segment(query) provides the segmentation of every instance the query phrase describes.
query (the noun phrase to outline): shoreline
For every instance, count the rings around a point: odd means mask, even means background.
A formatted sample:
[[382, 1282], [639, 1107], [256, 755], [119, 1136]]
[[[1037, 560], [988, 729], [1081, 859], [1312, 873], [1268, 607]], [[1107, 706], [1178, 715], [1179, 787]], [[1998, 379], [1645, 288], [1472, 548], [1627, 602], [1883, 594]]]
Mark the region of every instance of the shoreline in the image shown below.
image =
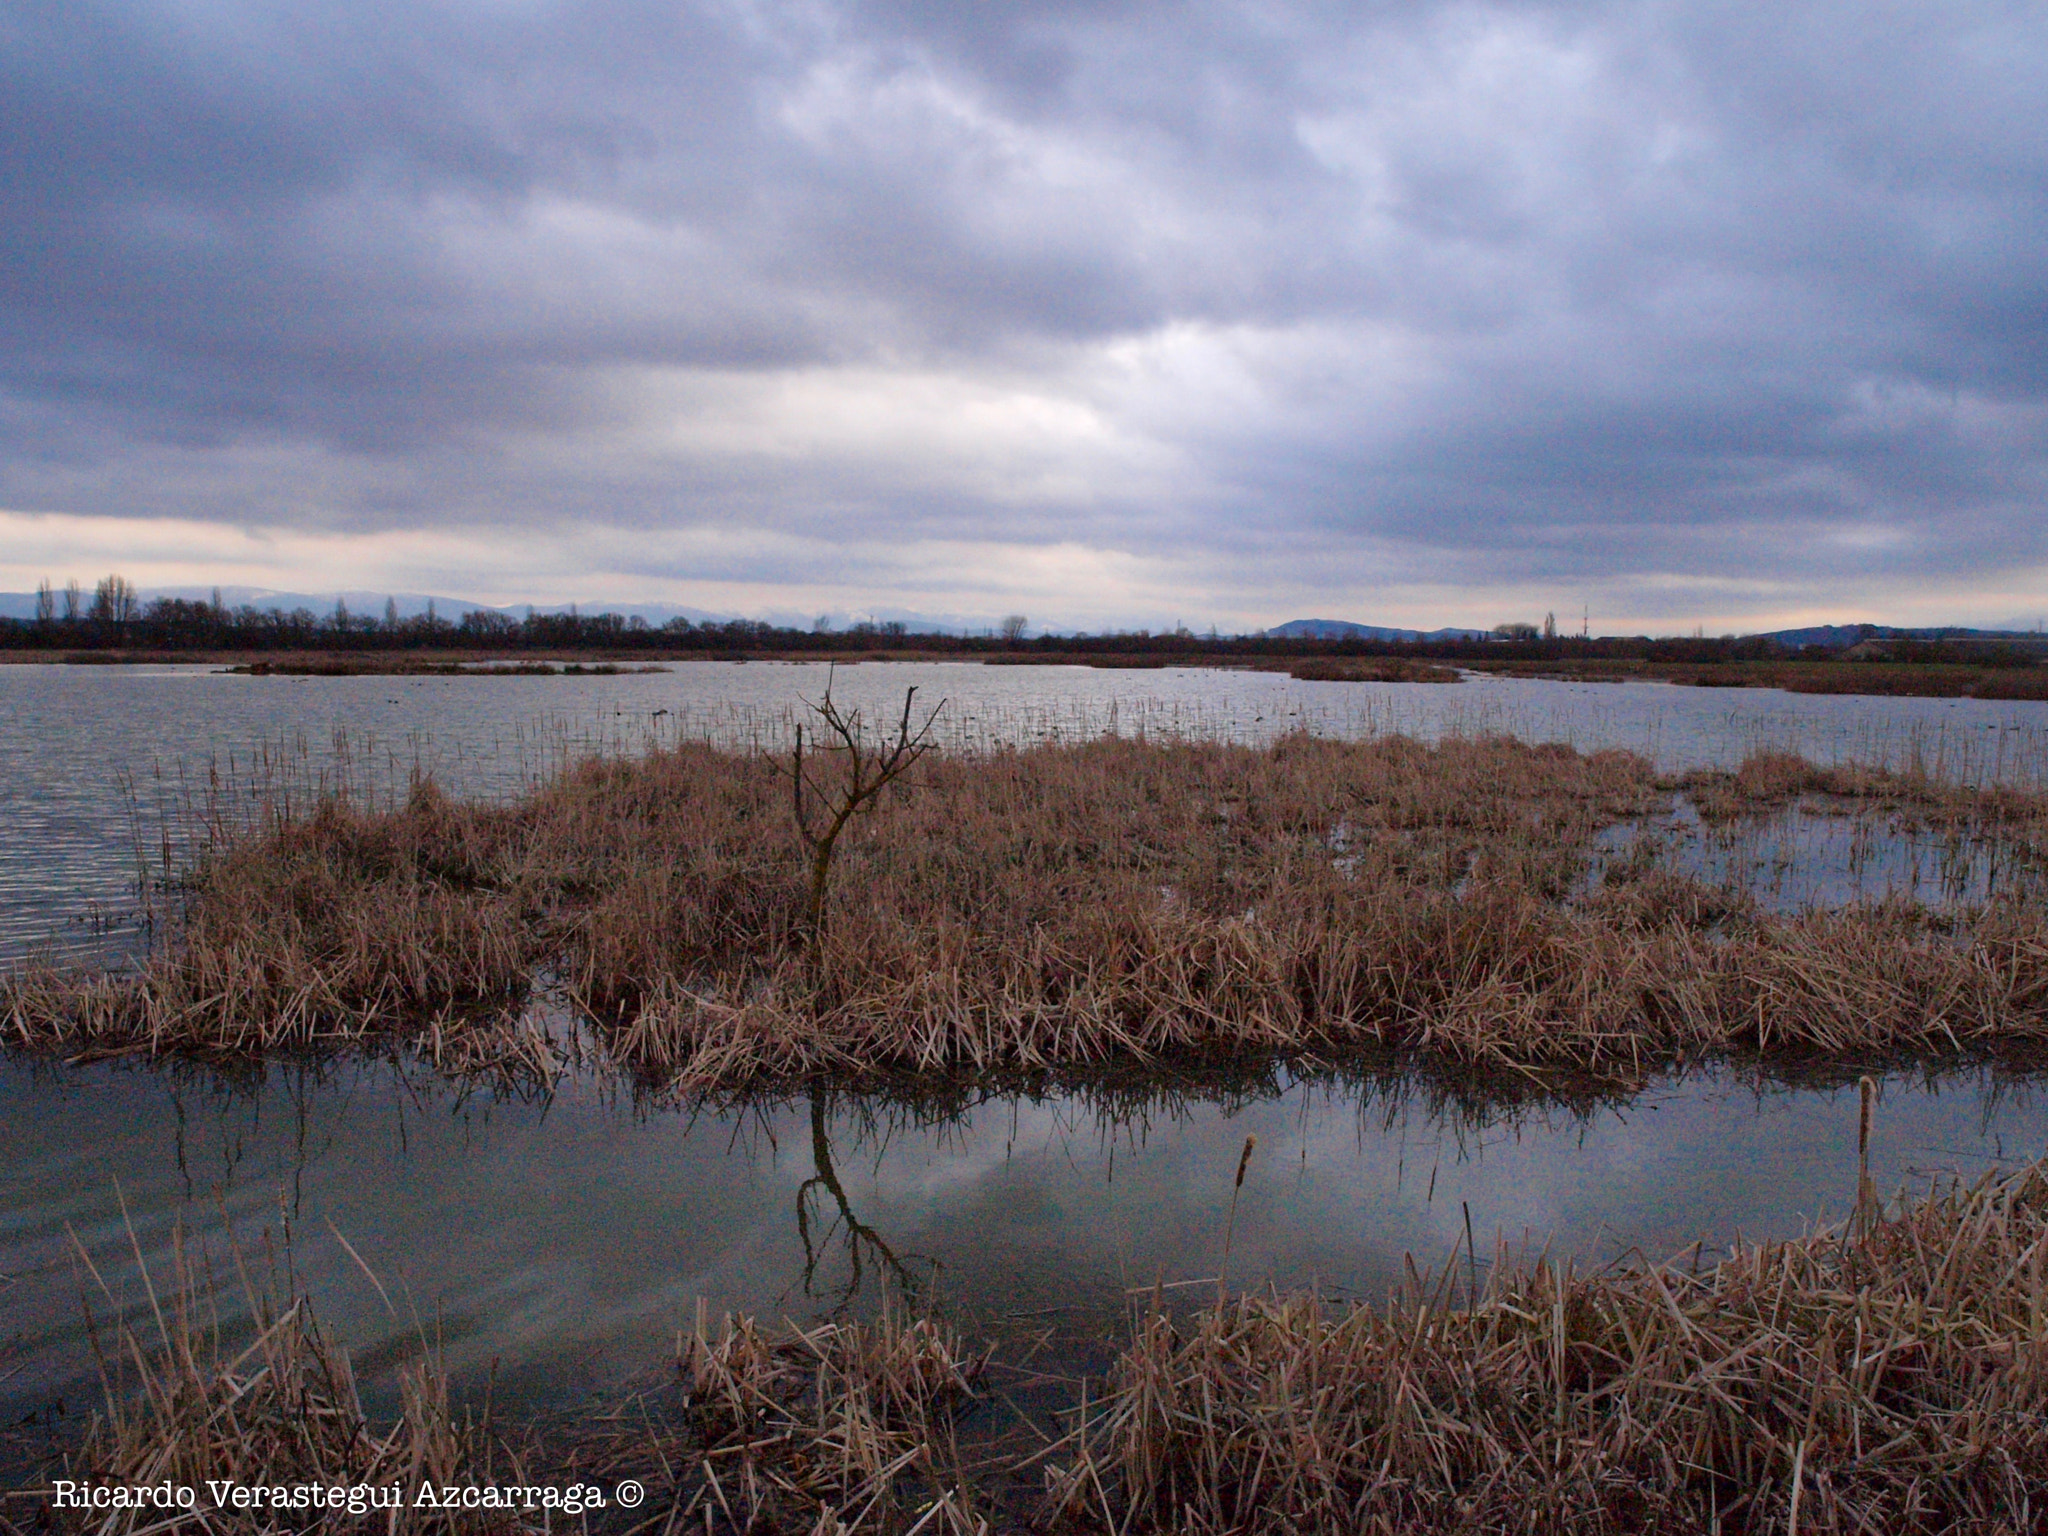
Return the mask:
[[1446, 683], [1466, 674], [1497, 679], [1606, 684], [1633, 682], [1688, 687], [1859, 697], [1971, 698], [1994, 702], [2048, 702], [2048, 668], [1942, 663], [1794, 659], [1697, 662], [1610, 658], [1495, 659], [1340, 647], [1326, 642], [1303, 642], [1271, 654], [1098, 647], [1007, 649], [992, 644], [934, 648], [875, 645], [848, 647], [665, 646], [657, 643], [622, 646], [425, 647], [388, 651], [354, 649], [0, 650], [0, 666], [199, 666], [270, 676], [544, 675], [540, 667], [602, 669], [621, 674], [696, 664], [882, 665], [891, 663], [1077, 667], [1136, 672], [1174, 668], [1287, 674], [1305, 682]]
[[[429, 1343], [397, 1373], [396, 1413], [366, 1413], [355, 1371], [290, 1278], [276, 1293], [245, 1279], [255, 1338], [226, 1344], [195, 1259], [156, 1279], [167, 1320], [115, 1328], [121, 1371], [85, 1430], [25, 1453], [33, 1500], [61, 1476], [75, 1487], [205, 1489], [208, 1483], [308, 1488], [581, 1486], [594, 1530], [807, 1528], [836, 1515], [845, 1531], [1129, 1530], [1572, 1532], [1785, 1529], [1797, 1512], [1823, 1530], [1846, 1520], [1902, 1532], [2027, 1530], [2016, 1514], [2048, 1491], [2048, 1383], [2041, 1332], [2048, 1309], [2048, 1165], [2037, 1164], [1882, 1209], [1865, 1189], [1849, 1222], [1781, 1243], [1739, 1244], [1710, 1266], [1696, 1254], [1585, 1273], [1499, 1248], [1485, 1267], [1468, 1251], [1417, 1269], [1383, 1301], [1334, 1306], [1302, 1293], [1243, 1292], [1182, 1309], [1141, 1293], [1092, 1380], [1050, 1379], [942, 1316], [909, 1309], [806, 1327], [699, 1313], [678, 1335], [670, 1365], [605, 1398], [524, 1424], [454, 1395]], [[201, 1528], [155, 1506], [78, 1512], [44, 1507], [60, 1528], [131, 1532]], [[402, 1497], [375, 1512], [379, 1530], [448, 1530], [448, 1509]], [[346, 1500], [297, 1504], [293, 1529], [360, 1529]], [[535, 1531], [554, 1508], [462, 1515], [454, 1529]], [[213, 1530], [264, 1530], [266, 1509], [201, 1510]]]

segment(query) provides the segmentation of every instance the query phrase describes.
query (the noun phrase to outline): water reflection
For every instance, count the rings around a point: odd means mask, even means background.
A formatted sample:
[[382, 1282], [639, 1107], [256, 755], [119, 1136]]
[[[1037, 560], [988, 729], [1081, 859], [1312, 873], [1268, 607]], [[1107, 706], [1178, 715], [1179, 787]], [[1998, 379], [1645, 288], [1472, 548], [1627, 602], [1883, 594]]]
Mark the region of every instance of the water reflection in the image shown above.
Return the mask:
[[[572, 1076], [544, 1097], [465, 1093], [405, 1064], [355, 1062], [218, 1079], [190, 1068], [0, 1066], [1, 1336], [18, 1340], [0, 1396], [29, 1401], [94, 1379], [80, 1299], [95, 1289], [85, 1258], [137, 1320], [147, 1316], [134, 1255], [167, 1269], [178, 1235], [223, 1262], [229, 1245], [291, 1267], [368, 1374], [436, 1338], [458, 1374], [528, 1399], [578, 1394], [663, 1358], [698, 1306], [802, 1320], [875, 1308], [885, 1294], [911, 1295], [993, 1333], [1053, 1330], [1055, 1348], [1084, 1363], [1119, 1331], [1130, 1293], [1162, 1286], [1201, 1296], [1222, 1266], [1235, 1169], [1247, 1134], [1258, 1135], [1230, 1234], [1230, 1284], [1318, 1288], [1333, 1296], [1377, 1298], [1399, 1280], [1405, 1254], [1436, 1264], [1463, 1244], [1468, 1211], [1482, 1259], [1497, 1236], [1599, 1264], [1637, 1248], [1662, 1258], [1695, 1242], [1786, 1235], [1846, 1211], [1854, 1195], [1854, 1084], [1760, 1085], [1722, 1069], [1656, 1082], [1629, 1098], [1534, 1086], [1505, 1101], [1397, 1072], [1267, 1074], [1149, 1089], [1117, 1080], [961, 1090], [949, 1100], [808, 1096], [738, 1105], [651, 1103], [599, 1075]], [[2048, 1141], [2048, 1112], [2030, 1079], [1985, 1071], [1887, 1082], [1872, 1167], [1881, 1189], [2040, 1155]]]
[[[797, 1228], [804, 1253], [802, 1285], [804, 1294], [814, 1300], [830, 1300], [835, 1312], [844, 1312], [860, 1295], [869, 1265], [879, 1264], [884, 1282], [893, 1284], [908, 1302], [915, 1305], [932, 1289], [926, 1282], [938, 1270], [938, 1260], [914, 1253], [899, 1257], [882, 1233], [858, 1219], [834, 1166], [827, 1098], [814, 1092], [810, 1101], [811, 1142], [814, 1174], [799, 1187], [795, 1204]], [[833, 1283], [820, 1277], [820, 1266], [830, 1258], [836, 1241], [845, 1263], [845, 1277]], [[828, 1224], [820, 1230], [814, 1201], [828, 1194], [835, 1209]], [[919, 1275], [919, 1265], [926, 1267], [930, 1275]]]

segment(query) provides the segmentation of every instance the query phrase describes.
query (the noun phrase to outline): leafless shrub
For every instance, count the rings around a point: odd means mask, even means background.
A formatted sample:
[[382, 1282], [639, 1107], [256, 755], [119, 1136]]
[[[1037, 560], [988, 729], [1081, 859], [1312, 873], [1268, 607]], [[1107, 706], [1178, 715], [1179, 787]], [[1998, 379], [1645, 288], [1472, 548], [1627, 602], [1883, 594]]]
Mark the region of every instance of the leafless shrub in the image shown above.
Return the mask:
[[869, 743], [860, 710], [841, 711], [832, 699], [829, 679], [821, 699], [810, 705], [821, 729], [823, 752], [836, 760], [836, 769], [821, 782], [807, 765], [803, 729], [797, 726], [789, 771], [795, 823], [811, 856], [804, 932], [815, 939], [825, 922], [827, 885], [834, 851], [849, 822], [922, 758], [930, 747], [931, 730], [944, 703], [934, 708], [915, 732], [910, 728], [916, 688], [908, 688], [895, 737]]

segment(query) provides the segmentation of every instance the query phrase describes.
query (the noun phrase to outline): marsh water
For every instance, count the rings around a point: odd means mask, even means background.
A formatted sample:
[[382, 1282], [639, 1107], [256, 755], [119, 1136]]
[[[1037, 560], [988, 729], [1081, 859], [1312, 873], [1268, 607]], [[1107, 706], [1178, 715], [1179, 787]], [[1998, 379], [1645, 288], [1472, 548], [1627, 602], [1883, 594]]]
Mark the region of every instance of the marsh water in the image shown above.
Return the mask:
[[[1541, 1248], [1585, 1266], [1794, 1233], [1847, 1212], [1856, 1181], [1857, 1090], [1757, 1085], [1717, 1069], [1650, 1083], [1631, 1096], [1461, 1104], [1399, 1075], [996, 1095], [943, 1108], [823, 1097], [724, 1110], [643, 1104], [598, 1077], [569, 1076], [544, 1098], [462, 1094], [428, 1072], [360, 1063], [270, 1071], [238, 1084], [193, 1071], [113, 1065], [0, 1069], [0, 1163], [8, 1170], [0, 1233], [13, 1404], [82, 1393], [93, 1371], [86, 1309], [152, 1329], [138, 1256], [164, 1291], [178, 1272], [174, 1248], [211, 1255], [230, 1317], [241, 1307], [233, 1256], [260, 1270], [283, 1254], [366, 1378], [435, 1340], [458, 1379], [542, 1402], [608, 1387], [666, 1359], [699, 1307], [807, 1322], [914, 1296], [957, 1317], [973, 1338], [1046, 1338], [1044, 1360], [1072, 1371], [1099, 1368], [1131, 1305], [1269, 1283], [1379, 1301], [1412, 1257], [1422, 1268]], [[1889, 1079], [1876, 1118], [1872, 1175], [1889, 1191], [2037, 1157], [2048, 1149], [2048, 1094], [1974, 1072], [1939, 1081]], [[1248, 1136], [1257, 1136], [1241, 1191], [1232, 1179]]]
[[[78, 1394], [93, 1370], [86, 1309], [142, 1314], [141, 1266], [168, 1277], [176, 1250], [291, 1265], [366, 1375], [434, 1338], [460, 1376], [541, 1400], [601, 1387], [661, 1359], [704, 1307], [808, 1320], [913, 1291], [988, 1333], [1051, 1336], [1057, 1357], [1084, 1370], [1137, 1293], [1191, 1295], [1270, 1282], [1376, 1298], [1415, 1261], [1490, 1260], [1497, 1239], [1593, 1264], [1799, 1230], [1843, 1213], [1855, 1191], [1855, 1087], [1762, 1085], [1713, 1068], [1604, 1097], [1568, 1092], [1473, 1099], [1395, 1071], [1196, 1085], [1114, 1084], [1000, 1093], [938, 1106], [831, 1098], [724, 1107], [643, 1101], [593, 1068], [523, 1096], [467, 1091], [405, 1063], [281, 1064], [232, 1080], [189, 1067], [0, 1061], [0, 1401], [12, 1408]], [[692, 736], [771, 744], [827, 681], [824, 667], [682, 663], [669, 674], [546, 678], [246, 678], [194, 668], [0, 667], [0, 951], [119, 964], [147, 940], [153, 885], [198, 820], [345, 781], [362, 796], [394, 795], [425, 772], [456, 792], [508, 795], [570, 757]], [[2048, 755], [2048, 705], [1472, 680], [1453, 686], [1318, 684], [1243, 672], [869, 664], [836, 672], [841, 703], [891, 710], [915, 684], [957, 749], [1120, 731], [1269, 739], [1293, 728], [1333, 734], [1493, 732], [1642, 751], [1665, 769], [1731, 765], [1763, 746], [2037, 786]], [[1663, 839], [1694, 872], [1755, 887], [1776, 908], [1864, 899], [1978, 900], [2017, 877], [1980, 849], [1962, 853], [1803, 811], [1738, 839], [1701, 828], [1677, 802], [1669, 817], [1612, 833], [1596, 856], [1624, 859], [1643, 838]], [[2048, 1150], [2048, 1102], [2029, 1079], [1972, 1073], [1885, 1081], [1872, 1172], [1886, 1190], [2031, 1159]], [[1248, 1136], [1258, 1137], [1234, 1211], [1232, 1178]]]
[[668, 673], [539, 677], [245, 677], [202, 666], [0, 666], [0, 961], [37, 949], [86, 955], [133, 950], [152, 914], [145, 898], [197, 818], [210, 812], [231, 817], [265, 795], [305, 795], [344, 782], [361, 797], [398, 796], [421, 773], [459, 794], [510, 795], [576, 755], [631, 751], [682, 737], [708, 737], [739, 746], [776, 744], [829, 683], [841, 704], [893, 719], [913, 686], [921, 706], [943, 704], [936, 734], [951, 748], [968, 750], [1120, 732], [1268, 741], [1294, 729], [1347, 738], [1399, 731], [1427, 738], [1488, 733], [1642, 752], [1662, 770], [1733, 766], [1758, 749], [1796, 751], [1816, 761], [1916, 766], [1959, 780], [2048, 785], [2048, 703], [1886, 698], [1469, 677], [1455, 686], [1299, 682], [1279, 674], [1194, 668], [1137, 671], [960, 663], [847, 665], [678, 662]]

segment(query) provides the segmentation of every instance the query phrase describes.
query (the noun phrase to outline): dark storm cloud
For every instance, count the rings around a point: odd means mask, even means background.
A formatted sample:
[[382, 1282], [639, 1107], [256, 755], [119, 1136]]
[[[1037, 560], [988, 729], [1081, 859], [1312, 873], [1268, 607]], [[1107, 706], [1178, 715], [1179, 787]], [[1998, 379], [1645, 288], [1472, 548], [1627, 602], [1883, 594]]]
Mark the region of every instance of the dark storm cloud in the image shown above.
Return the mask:
[[[1450, 582], [1755, 574], [1761, 553], [1786, 577], [1954, 575], [2048, 561], [2039, 511], [2048, 473], [2048, 21], [2029, 5], [1235, 4], [720, 3], [0, 3], [0, 496], [9, 506], [375, 528], [433, 517], [771, 529], [810, 537], [1056, 539], [1121, 550], [1197, 546], [1309, 558], [1368, 542]], [[981, 434], [944, 394], [990, 392]], [[939, 402], [892, 386], [939, 379]]]

